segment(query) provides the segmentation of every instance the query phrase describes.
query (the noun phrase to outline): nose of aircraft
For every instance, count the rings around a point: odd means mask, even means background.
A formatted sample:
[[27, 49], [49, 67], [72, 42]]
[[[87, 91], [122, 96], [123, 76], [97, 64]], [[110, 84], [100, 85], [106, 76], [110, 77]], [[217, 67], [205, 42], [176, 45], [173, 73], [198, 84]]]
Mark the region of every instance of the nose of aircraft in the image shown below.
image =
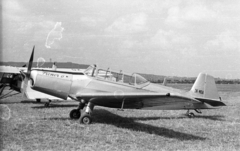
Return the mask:
[[35, 83], [38, 72], [39, 71], [33, 70], [32, 69], [30, 78], [31, 82], [31, 85], [34, 86], [34, 82]]

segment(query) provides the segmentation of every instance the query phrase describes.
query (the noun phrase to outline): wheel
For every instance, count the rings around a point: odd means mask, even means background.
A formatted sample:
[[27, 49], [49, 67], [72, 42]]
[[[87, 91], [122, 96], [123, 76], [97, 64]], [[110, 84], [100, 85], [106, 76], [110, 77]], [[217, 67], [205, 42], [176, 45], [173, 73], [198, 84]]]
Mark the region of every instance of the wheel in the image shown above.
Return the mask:
[[91, 124], [92, 120], [91, 116], [89, 114], [85, 113], [84, 115], [80, 117], [80, 123], [83, 124], [87, 124], [85, 125]]
[[49, 103], [47, 101], [44, 105], [45, 107], [49, 107]]
[[81, 115], [81, 114], [80, 110], [76, 109], [73, 109], [70, 113], [69, 115], [71, 119], [79, 119]]
[[194, 118], [195, 117], [194, 113], [189, 113], [188, 116], [190, 118]]

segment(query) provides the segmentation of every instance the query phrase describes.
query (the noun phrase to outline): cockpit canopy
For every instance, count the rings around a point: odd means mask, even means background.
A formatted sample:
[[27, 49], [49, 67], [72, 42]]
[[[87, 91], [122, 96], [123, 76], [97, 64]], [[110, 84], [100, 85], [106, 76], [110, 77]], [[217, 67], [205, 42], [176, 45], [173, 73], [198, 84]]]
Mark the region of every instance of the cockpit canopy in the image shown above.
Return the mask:
[[122, 83], [131, 85], [135, 86], [137, 85], [141, 85], [145, 83], [149, 83], [150, 82], [143, 77], [138, 74], [135, 73], [131, 74], [124, 73], [121, 71], [118, 72], [114, 71], [108, 69], [108, 70], [101, 69], [97, 69], [96, 66], [88, 66], [90, 67], [86, 69], [84, 73], [89, 76], [95, 77], [95, 78], [109, 81]]

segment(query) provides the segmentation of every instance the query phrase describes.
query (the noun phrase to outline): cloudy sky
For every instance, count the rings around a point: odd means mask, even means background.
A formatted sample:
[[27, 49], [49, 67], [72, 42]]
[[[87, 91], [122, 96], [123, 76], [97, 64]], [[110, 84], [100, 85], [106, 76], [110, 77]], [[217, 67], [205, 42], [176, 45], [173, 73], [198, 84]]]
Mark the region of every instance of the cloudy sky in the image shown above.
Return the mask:
[[2, 0], [1, 61], [28, 61], [33, 45], [36, 45], [35, 61], [39, 58], [49, 61], [51, 59], [58, 62], [65, 61], [87, 64], [97, 64], [98, 66], [130, 72], [148, 73], [172, 76], [196, 76], [200, 72], [206, 72], [216, 77], [229, 78], [240, 78], [240, 0], [234, 0], [229, 1], [221, 0], [156, 0], [73, 0], [69, 1], [63, 0]]

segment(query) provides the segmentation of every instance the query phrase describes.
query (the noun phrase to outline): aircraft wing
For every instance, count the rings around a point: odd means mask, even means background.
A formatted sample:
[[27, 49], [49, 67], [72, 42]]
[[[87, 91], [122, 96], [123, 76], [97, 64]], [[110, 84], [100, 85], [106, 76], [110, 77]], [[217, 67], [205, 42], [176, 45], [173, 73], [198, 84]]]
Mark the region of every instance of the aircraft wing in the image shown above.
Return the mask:
[[0, 73], [9, 73], [20, 74], [20, 72], [18, 68], [16, 67], [4, 66], [0, 66]]
[[180, 109], [193, 108], [197, 105], [203, 108], [204, 108], [206, 104], [207, 104], [213, 107], [222, 106], [226, 105], [225, 104], [221, 102], [214, 100], [204, 99], [198, 99], [188, 96], [183, 95], [176, 93], [177, 94], [171, 93], [165, 93], [143, 92], [125, 92], [127, 93], [119, 92], [111, 92], [113, 93], [107, 92], [86, 92], [84, 93], [79, 93], [75, 95], [70, 95], [69, 97], [73, 99], [78, 101], [82, 99], [87, 99], [85, 100], [92, 99], [93, 103], [100, 106], [111, 107], [121, 107], [123, 101], [125, 101], [125, 103], [124, 107], [127, 108], [137, 108], [155, 110], [161, 109], [163, 110], [170, 109], [172, 110], [182, 108]]
[[124, 108], [130, 108], [134, 109], [134, 108], [151, 110], [155, 110], [164, 109], [162, 110], [170, 109], [174, 110], [179, 108], [184, 109], [186, 105], [191, 104], [202, 104], [202, 102], [196, 99], [178, 94], [170, 93], [165, 93], [143, 92], [128, 92], [124, 93], [118, 92], [113, 93], [107, 92], [101, 92], [95, 93], [91, 92], [93, 93], [79, 93], [74, 96], [75, 95], [70, 95], [69, 97], [78, 101], [82, 99], [87, 99], [85, 100], [91, 99], [92, 103], [93, 103], [100, 106], [108, 107], [121, 108], [122, 104], [124, 104]]

